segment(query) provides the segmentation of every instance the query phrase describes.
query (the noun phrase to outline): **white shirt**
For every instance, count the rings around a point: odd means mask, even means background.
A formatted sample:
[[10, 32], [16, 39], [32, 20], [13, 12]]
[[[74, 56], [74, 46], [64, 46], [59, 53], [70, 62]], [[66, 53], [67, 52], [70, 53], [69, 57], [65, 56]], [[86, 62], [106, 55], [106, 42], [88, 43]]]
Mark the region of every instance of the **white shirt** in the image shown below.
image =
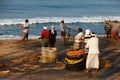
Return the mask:
[[66, 25], [62, 23], [60, 25], [60, 30], [65, 32], [66, 31], [65, 28], [66, 30]]
[[93, 37], [91, 38], [87, 41], [86, 48], [89, 48], [89, 50], [88, 54], [99, 54], [99, 39], [97, 37]]
[[80, 39], [83, 39], [83, 34], [84, 33], [80, 32], [75, 36], [75, 42], [80, 42]]
[[[23, 29], [23, 32], [28, 33], [29, 24], [27, 23], [26, 22], [23, 26], [23, 28], [24, 28], [26, 29]], [[28, 27], [26, 28], [24, 27]]]

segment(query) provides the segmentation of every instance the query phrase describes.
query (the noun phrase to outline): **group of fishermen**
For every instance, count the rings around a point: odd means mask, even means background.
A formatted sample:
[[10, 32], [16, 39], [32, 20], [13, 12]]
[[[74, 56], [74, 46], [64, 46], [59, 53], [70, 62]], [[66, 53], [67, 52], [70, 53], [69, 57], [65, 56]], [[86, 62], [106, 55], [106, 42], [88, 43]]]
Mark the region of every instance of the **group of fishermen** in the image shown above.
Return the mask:
[[106, 32], [107, 38], [111, 39], [113, 45], [114, 43], [114, 41], [117, 40], [119, 44], [120, 42], [119, 37], [119, 33], [120, 23], [119, 25], [118, 20], [111, 21], [110, 18], [109, 20], [105, 20], [105, 27], [104, 28]]

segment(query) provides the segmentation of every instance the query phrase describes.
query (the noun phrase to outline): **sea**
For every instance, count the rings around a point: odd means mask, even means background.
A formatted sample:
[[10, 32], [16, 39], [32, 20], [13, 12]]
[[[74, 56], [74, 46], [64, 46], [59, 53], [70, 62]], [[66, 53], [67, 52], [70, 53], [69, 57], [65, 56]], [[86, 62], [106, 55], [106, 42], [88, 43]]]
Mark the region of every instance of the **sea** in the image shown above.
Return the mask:
[[113, 20], [118, 20], [120, 23], [120, 0], [0, 0], [0, 40], [17, 39], [21, 39], [22, 31], [21, 27], [20, 26], [25, 23], [24, 22], [25, 19], [29, 19], [30, 28], [29, 29], [29, 38], [34, 39], [38, 39], [40, 36], [43, 29], [43, 26], [47, 26], [48, 30], [49, 30], [52, 25], [54, 25], [56, 30], [57, 30], [57, 38], [61, 37], [60, 36], [60, 21], [63, 20], [64, 20], [67, 27], [71, 28], [71, 35], [74, 36], [77, 34], [77, 30], [78, 28], [82, 28], [84, 33], [86, 29], [90, 29], [91, 31], [96, 33], [99, 36], [105, 36], [104, 23], [104, 21], [108, 19]]

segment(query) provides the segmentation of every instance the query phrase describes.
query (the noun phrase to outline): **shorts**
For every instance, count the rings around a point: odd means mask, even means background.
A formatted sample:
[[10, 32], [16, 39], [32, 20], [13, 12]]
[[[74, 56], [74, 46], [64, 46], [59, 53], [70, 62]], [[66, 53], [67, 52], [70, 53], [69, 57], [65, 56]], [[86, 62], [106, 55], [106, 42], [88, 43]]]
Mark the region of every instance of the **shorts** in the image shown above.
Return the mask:
[[62, 37], [66, 36], [66, 33], [63, 31], [61, 31], [61, 35]]
[[22, 40], [26, 40], [24, 39], [28, 40], [28, 33], [23, 32], [22, 35]]
[[116, 30], [115, 29], [112, 33], [112, 37], [119, 37], [118, 31]]
[[111, 30], [107, 30], [106, 33], [107, 34], [111, 34]]

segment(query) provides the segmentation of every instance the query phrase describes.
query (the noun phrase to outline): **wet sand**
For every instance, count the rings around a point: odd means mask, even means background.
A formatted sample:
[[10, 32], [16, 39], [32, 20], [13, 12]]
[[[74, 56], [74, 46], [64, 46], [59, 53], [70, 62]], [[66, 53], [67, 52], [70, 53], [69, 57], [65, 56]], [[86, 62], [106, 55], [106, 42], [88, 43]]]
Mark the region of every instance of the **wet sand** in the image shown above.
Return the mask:
[[[119, 80], [120, 78], [120, 46], [117, 42], [113, 45], [111, 45], [110, 41], [104, 37], [101, 37], [99, 38], [100, 42], [100, 59], [103, 59], [112, 62], [112, 66], [108, 68], [102, 67], [100, 67], [100, 69], [98, 73], [91, 72], [87, 74], [82, 70], [80, 71], [70, 71], [65, 69], [65, 64], [64, 60], [66, 52], [70, 51], [72, 50], [73, 40], [70, 40], [66, 46], [64, 46], [63, 42], [61, 39], [57, 39], [56, 45], [57, 51], [57, 62], [51, 63], [41, 63], [39, 62], [40, 50], [41, 46], [40, 45], [40, 40], [35, 39], [27, 40], [29, 41], [11, 40], [0, 40], [0, 70], [3, 71], [9, 70], [11, 72], [7, 74], [0, 74], [0, 79], [13, 80]], [[30, 59], [31, 57], [32, 55], [32, 59]]]

